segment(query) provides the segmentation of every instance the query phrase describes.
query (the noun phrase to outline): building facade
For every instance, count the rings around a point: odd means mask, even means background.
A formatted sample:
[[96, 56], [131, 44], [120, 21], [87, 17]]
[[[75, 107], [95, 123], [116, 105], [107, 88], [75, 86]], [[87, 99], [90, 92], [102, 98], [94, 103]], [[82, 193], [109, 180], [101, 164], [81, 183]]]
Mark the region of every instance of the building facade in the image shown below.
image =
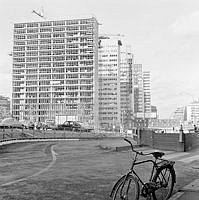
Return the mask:
[[142, 118], [144, 119], [151, 118], [151, 91], [150, 84], [151, 86], [150, 76], [150, 72], [148, 71], [142, 71], [142, 64], [134, 64], [133, 71], [133, 92], [134, 98], [133, 96], [134, 102], [134, 117], [137, 118]]
[[184, 107], [179, 107], [172, 113], [171, 118], [174, 119], [178, 120], [182, 122], [186, 121], [187, 116], [186, 111], [187, 110], [186, 106]]
[[120, 37], [109, 36], [107, 37], [101, 37], [100, 41], [99, 52], [99, 120], [101, 128], [115, 129], [119, 129], [126, 128], [123, 126], [127, 126], [128, 121], [133, 109], [132, 94], [132, 73], [133, 59], [133, 55], [131, 47], [124, 44], [123, 43]]
[[5, 118], [7, 118], [11, 116], [10, 103], [10, 98], [2, 96], [0, 96], [0, 120], [1, 120]]
[[36, 122], [44, 122], [47, 120], [55, 120], [56, 115], [75, 116], [80, 120], [93, 125], [98, 126], [98, 37], [98, 21], [93, 17], [87, 18], [52, 21], [33, 22], [21, 23], [14, 23], [13, 65], [12, 86], [12, 116], [20, 120], [28, 120]]
[[192, 102], [186, 106], [186, 119], [187, 121], [192, 123], [196, 125], [196, 124], [199, 125], [199, 101], [194, 101]]

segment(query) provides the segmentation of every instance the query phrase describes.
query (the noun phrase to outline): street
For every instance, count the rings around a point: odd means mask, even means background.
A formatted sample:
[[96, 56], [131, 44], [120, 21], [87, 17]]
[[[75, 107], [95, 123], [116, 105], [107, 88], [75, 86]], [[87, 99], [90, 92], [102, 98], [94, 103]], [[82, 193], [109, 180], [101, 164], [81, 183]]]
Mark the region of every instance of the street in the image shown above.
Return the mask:
[[[130, 167], [131, 152], [126, 151], [120, 152], [108, 151], [100, 149], [99, 146], [104, 140], [85, 140], [83, 141], [43, 142], [37, 143], [15, 144], [6, 149], [3, 149], [4, 153], [0, 154], [0, 199], [12, 200], [39, 199], [43, 200], [48, 199], [66, 200], [67, 199], [73, 200], [84, 199], [100, 200], [109, 199], [109, 195], [114, 182]], [[196, 157], [198, 149], [194, 151], [190, 152], [190, 154], [170, 152], [167, 156], [173, 158], [170, 160], [176, 160], [175, 168], [177, 177], [177, 183], [174, 191], [175, 193], [178, 189], [199, 177], [199, 168], [197, 168], [198, 161], [191, 160], [191, 157], [197, 158]], [[147, 180], [149, 173], [148, 168], [151, 166], [144, 164], [137, 169], [142, 178]], [[147, 147], [139, 149], [147, 151]]]

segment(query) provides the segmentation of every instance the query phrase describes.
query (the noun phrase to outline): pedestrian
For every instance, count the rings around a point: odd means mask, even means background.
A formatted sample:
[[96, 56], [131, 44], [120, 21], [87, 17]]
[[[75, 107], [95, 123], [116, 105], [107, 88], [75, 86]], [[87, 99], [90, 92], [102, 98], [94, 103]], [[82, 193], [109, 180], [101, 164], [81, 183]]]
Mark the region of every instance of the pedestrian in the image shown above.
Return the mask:
[[194, 123], [194, 131], [197, 132], [197, 127]]

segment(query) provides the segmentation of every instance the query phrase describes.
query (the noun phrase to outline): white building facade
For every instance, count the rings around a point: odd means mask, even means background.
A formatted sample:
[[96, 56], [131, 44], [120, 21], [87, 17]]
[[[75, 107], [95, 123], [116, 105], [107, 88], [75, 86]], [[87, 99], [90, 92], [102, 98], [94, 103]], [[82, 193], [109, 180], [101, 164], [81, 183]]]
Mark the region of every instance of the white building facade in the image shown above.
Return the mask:
[[20, 120], [30, 120], [36, 122], [44, 122], [47, 120], [55, 120], [56, 115], [77, 116], [79, 120], [83, 120], [97, 127], [98, 125], [98, 75], [98, 22], [93, 16], [87, 18], [62, 20], [54, 21], [31, 22], [23, 23], [14, 23], [14, 30], [13, 59], [12, 82], [12, 116]]
[[142, 68], [142, 64], [134, 64], [133, 71], [133, 87], [134, 93], [133, 91], [134, 97], [134, 117], [139, 118], [148, 119], [146, 118], [151, 118], [151, 87], [150, 72], [148, 71], [143, 71]]
[[132, 73], [133, 59], [133, 55], [131, 47], [124, 44], [120, 37], [109, 36], [107, 37], [102, 37], [99, 42], [99, 104], [99, 122], [101, 128], [120, 129], [124, 128], [125, 124], [127, 123], [128, 119], [131, 114], [133, 110], [132, 93]]

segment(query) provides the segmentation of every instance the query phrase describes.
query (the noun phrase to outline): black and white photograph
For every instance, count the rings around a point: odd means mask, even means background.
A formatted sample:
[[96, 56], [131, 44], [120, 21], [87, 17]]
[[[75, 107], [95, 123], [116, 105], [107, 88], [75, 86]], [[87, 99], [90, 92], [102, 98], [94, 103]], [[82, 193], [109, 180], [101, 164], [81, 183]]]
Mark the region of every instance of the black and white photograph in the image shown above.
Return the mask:
[[54, 0], [0, 0], [0, 161], [0, 200], [163, 200], [199, 200], [199, 0]]

